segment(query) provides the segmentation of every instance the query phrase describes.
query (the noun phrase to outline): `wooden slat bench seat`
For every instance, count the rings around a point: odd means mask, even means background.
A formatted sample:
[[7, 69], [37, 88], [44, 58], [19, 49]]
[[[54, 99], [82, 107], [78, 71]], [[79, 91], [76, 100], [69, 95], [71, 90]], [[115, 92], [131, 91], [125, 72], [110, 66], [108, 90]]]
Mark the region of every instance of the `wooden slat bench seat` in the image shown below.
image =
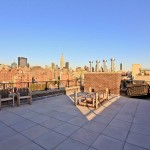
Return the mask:
[[9, 93], [11, 92], [7, 89], [2, 89], [4, 90], [0, 90], [0, 108], [1, 110], [2, 102], [8, 101], [7, 102], [13, 101], [12, 102], [12, 106], [14, 106], [14, 94], [13, 93]]
[[17, 103], [19, 107], [20, 105], [20, 101], [23, 99], [27, 99], [29, 104], [31, 105], [32, 103], [32, 95], [31, 91], [27, 88], [21, 88], [17, 90]]

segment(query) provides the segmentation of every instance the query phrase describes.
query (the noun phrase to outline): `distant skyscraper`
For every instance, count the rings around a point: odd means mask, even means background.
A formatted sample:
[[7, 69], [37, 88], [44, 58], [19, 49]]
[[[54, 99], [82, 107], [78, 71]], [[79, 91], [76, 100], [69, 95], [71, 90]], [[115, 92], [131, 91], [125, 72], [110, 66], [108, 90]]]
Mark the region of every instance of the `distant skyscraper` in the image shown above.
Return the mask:
[[55, 68], [58, 69], [59, 68], [58, 65], [55, 65]]
[[111, 72], [115, 72], [115, 59], [113, 58], [109, 59], [111, 60]]
[[65, 65], [65, 67], [69, 69], [69, 62], [66, 62]]
[[14, 61], [11, 65], [12, 70], [13, 69], [17, 68], [17, 63]]
[[55, 63], [51, 63], [51, 69], [55, 69]]
[[122, 63], [120, 63], [120, 70], [122, 70]]
[[65, 68], [65, 62], [63, 54], [62, 55], [60, 59], [60, 68], [61, 70], [64, 66]]
[[107, 70], [107, 63], [106, 65], [107, 61], [108, 60], [103, 60], [103, 72], [106, 72]]
[[18, 57], [18, 67], [23, 67], [27, 66], [27, 58], [22, 57]]

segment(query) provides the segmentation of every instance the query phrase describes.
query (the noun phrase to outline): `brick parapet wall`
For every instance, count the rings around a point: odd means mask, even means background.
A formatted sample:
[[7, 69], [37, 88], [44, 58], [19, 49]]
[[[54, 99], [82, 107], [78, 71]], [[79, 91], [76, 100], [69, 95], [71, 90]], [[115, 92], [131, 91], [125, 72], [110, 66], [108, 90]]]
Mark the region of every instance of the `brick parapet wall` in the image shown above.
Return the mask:
[[96, 92], [100, 92], [98, 93], [104, 92], [107, 87], [109, 89], [111, 94], [120, 95], [120, 90], [121, 74], [119, 73], [106, 73], [102, 72], [100, 73], [85, 73], [84, 76], [84, 91], [87, 92], [89, 91], [89, 87], [91, 87]]

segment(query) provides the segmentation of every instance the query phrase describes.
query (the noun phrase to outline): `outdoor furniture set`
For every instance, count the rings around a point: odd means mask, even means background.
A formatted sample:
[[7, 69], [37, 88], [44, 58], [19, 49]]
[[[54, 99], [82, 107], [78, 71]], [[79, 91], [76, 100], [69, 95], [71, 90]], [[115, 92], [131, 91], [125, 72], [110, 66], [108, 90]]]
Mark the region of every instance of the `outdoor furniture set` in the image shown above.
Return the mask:
[[32, 95], [29, 89], [27, 88], [22, 88], [18, 89], [14, 88], [15, 89], [4, 89], [0, 90], [0, 110], [1, 108], [2, 102], [7, 102], [8, 104], [12, 104], [13, 107], [15, 105], [15, 101], [16, 101], [18, 106], [20, 106], [20, 101], [24, 99], [27, 99], [29, 104], [32, 104]]
[[90, 91], [89, 89], [90, 92], [84, 93], [79, 96], [78, 97], [77, 91], [74, 91], [74, 101], [75, 105], [79, 105], [84, 106], [93, 107], [97, 109], [103, 102], [107, 101], [109, 96], [109, 91], [107, 87], [104, 93], [104, 91], [102, 92], [103, 91], [99, 92], [98, 91], [96, 92], [91, 92], [91, 89]]

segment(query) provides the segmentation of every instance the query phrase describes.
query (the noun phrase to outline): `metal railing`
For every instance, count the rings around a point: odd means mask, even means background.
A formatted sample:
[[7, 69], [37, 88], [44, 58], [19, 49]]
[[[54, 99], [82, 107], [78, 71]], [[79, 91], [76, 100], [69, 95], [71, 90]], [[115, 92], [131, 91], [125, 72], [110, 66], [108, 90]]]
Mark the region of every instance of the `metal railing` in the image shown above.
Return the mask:
[[75, 79], [73, 80], [56, 80], [46, 81], [30, 82], [25, 82], [9, 83], [11, 82], [4, 83], [0, 83], [0, 89], [11, 89], [15, 87], [20, 88], [27, 88], [27, 87], [32, 91], [46, 90], [51, 89], [56, 89], [68, 87], [77, 86], [81, 86], [81, 82], [79, 80]]

